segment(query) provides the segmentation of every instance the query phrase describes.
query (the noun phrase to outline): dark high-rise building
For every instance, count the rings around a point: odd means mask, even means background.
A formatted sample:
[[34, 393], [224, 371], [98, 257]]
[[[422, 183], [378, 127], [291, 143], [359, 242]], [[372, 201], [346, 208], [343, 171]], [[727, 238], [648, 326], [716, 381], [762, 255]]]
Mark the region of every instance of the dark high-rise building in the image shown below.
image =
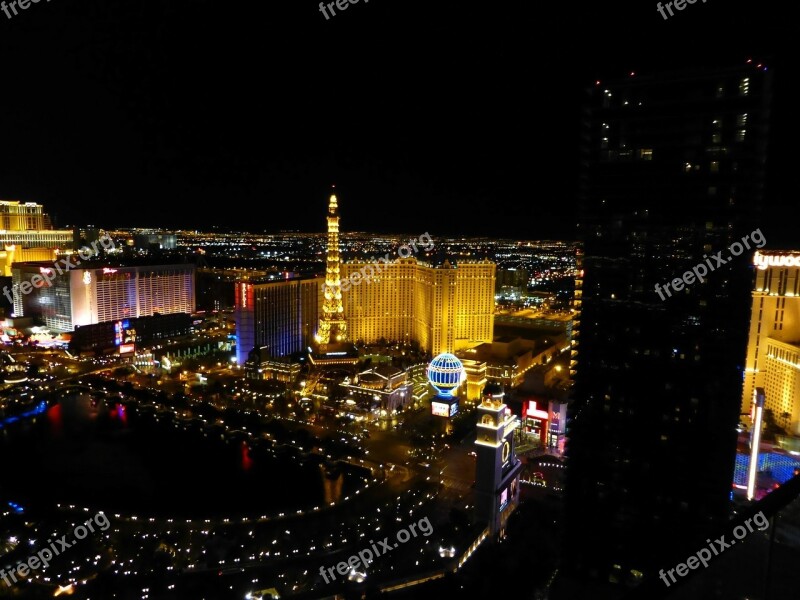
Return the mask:
[[[763, 195], [771, 74], [763, 64], [747, 63], [740, 67], [644, 76], [633, 73], [621, 80], [592, 84], [583, 116], [580, 225], [583, 248], [575, 297], [581, 316], [576, 325], [575, 386], [568, 433], [568, 456], [566, 570], [603, 581], [634, 582], [679, 546], [726, 517], [731, 489], [746, 343], [752, 255], [761, 232], [753, 236]], [[666, 293], [662, 289], [698, 264], [714, 267], [703, 281], [681, 282]], [[748, 246], [739, 255], [732, 257], [728, 247], [746, 237]], [[711, 258], [719, 250], [727, 260], [723, 266]]]
[[528, 270], [520, 267], [498, 267], [496, 273], [496, 290], [500, 291], [504, 288], [515, 288], [521, 291], [527, 291], [530, 274]]

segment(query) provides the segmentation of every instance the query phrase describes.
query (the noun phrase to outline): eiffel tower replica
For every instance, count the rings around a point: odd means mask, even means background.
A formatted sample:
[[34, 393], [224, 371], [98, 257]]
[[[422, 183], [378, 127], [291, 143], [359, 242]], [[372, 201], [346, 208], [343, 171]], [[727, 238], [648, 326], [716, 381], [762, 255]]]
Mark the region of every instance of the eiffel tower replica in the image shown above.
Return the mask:
[[326, 253], [326, 273], [323, 291], [324, 296], [321, 316], [310, 358], [313, 366], [336, 366], [355, 365], [358, 361], [358, 352], [355, 346], [347, 340], [347, 327], [342, 298], [340, 270], [339, 214], [337, 196], [332, 193], [329, 200], [327, 219], [328, 242]]

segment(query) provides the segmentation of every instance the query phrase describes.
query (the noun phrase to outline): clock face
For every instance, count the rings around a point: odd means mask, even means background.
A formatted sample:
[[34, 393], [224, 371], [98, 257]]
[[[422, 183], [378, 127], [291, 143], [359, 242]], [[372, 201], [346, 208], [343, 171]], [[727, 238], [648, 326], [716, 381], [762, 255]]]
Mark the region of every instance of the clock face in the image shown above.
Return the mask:
[[510, 446], [509, 442], [506, 440], [503, 442], [501, 454], [502, 462], [505, 463], [508, 461], [510, 454]]

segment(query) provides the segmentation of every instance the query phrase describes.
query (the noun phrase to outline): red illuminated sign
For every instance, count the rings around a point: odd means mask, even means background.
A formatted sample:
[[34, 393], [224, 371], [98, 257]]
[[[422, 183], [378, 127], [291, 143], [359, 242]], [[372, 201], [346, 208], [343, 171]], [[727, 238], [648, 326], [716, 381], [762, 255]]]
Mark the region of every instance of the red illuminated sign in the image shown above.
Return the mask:
[[241, 309], [248, 309], [253, 307], [254, 303], [254, 294], [253, 285], [248, 283], [239, 282], [237, 285], [236, 296], [235, 298], [236, 308]]
[[536, 401], [528, 401], [528, 407], [526, 412], [526, 416], [540, 419], [544, 420], [548, 420], [548, 413], [546, 410], [542, 411], [537, 409], [537, 405]]

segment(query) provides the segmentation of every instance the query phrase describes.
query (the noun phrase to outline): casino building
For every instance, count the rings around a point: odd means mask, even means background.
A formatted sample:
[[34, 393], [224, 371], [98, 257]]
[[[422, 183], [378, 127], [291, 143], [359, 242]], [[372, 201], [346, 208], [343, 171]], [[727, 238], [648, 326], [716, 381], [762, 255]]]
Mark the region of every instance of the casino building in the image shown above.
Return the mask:
[[[250, 362], [265, 372], [263, 362], [270, 358], [286, 357], [310, 348], [309, 359], [313, 366], [351, 369], [360, 359], [354, 342], [375, 343], [383, 339], [404, 343], [417, 342], [422, 350], [434, 355], [493, 341], [495, 264], [488, 261], [450, 263], [434, 266], [409, 258], [401, 258], [389, 263], [342, 262], [340, 254], [340, 215], [337, 195], [330, 194], [326, 216], [327, 238], [325, 277], [265, 282], [240, 277], [236, 282], [235, 293], [238, 362], [245, 365], [254, 349], [259, 349]], [[469, 361], [468, 399], [477, 401], [486, 379], [486, 366], [483, 361]]]
[[296, 278], [285, 280], [260, 282], [249, 280], [238, 280], [235, 285], [235, 304], [234, 317], [236, 324], [237, 348], [237, 364], [245, 364], [254, 348], [259, 350], [259, 363], [268, 357], [275, 359], [302, 352], [312, 343], [322, 306], [322, 278]]
[[750, 327], [745, 366], [745, 374], [741, 410], [742, 414], [750, 414], [755, 390], [763, 387], [765, 395], [765, 409], [771, 409], [777, 423], [794, 435], [800, 435], [800, 252], [767, 252], [757, 251], [754, 257], [756, 272], [755, 286], [752, 295]]
[[54, 260], [56, 256], [71, 252], [74, 243], [72, 230], [54, 230], [48, 215], [44, 213], [42, 205], [32, 202], [0, 201], [0, 276], [11, 276], [12, 264], [16, 262], [46, 260]]
[[[29, 293], [14, 293], [14, 311], [17, 316], [35, 317], [54, 332], [71, 332], [77, 326], [116, 321], [157, 314], [192, 313], [195, 309], [194, 265], [188, 264], [75, 268], [53, 275], [53, 262], [14, 263], [12, 271], [15, 289], [20, 290], [23, 283], [34, 282]], [[37, 287], [36, 282], [45, 281]]]
[[176, 313], [172, 314], [161, 314], [86, 325], [77, 325], [70, 339], [69, 349], [76, 353], [102, 353], [115, 352], [121, 355], [132, 354], [139, 348], [190, 335], [192, 323], [191, 315], [187, 313]]
[[492, 343], [494, 327], [494, 294], [496, 265], [489, 261], [461, 261], [456, 264], [445, 261], [441, 266], [433, 266], [410, 257], [383, 264], [359, 262], [346, 262], [341, 264], [341, 279], [347, 279], [356, 274], [376, 272], [374, 276], [353, 285], [343, 294], [344, 313], [347, 317], [349, 339], [373, 344], [382, 338], [407, 343], [415, 340], [428, 354], [450, 353], [482, 343]]
[[353, 378], [347, 377], [341, 385], [345, 388], [354, 402], [373, 405], [385, 415], [390, 415], [405, 408], [413, 398], [413, 385], [408, 371], [389, 365], [381, 365], [358, 372]]

